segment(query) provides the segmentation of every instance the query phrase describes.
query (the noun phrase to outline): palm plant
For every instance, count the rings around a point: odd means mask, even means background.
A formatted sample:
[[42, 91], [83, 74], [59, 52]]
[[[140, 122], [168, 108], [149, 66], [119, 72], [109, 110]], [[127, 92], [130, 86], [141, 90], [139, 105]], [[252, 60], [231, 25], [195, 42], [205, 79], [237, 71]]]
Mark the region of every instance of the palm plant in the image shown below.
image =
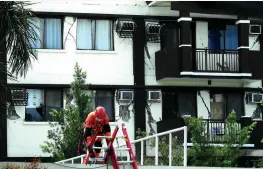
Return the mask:
[[38, 35], [34, 30], [35, 25], [33, 23], [31, 19], [33, 15], [32, 11], [28, 8], [25, 7], [33, 4], [20, 1], [1, 1], [0, 4], [0, 53], [1, 58], [0, 63], [0, 73], [6, 74], [6, 78], [14, 79], [18, 76], [25, 76], [28, 69], [31, 65], [32, 59], [37, 59], [36, 51], [31, 47], [31, 42], [39, 39]]
[[26, 2], [19, 1], [0, 1], [0, 150], [1, 148], [0, 157], [0, 161], [7, 156], [7, 144], [5, 136], [7, 131], [6, 111], [7, 105], [7, 98], [8, 92], [7, 79], [15, 80], [19, 76], [25, 76], [28, 69], [31, 65], [32, 61], [38, 58], [35, 51], [30, 44], [30, 43], [35, 41], [39, 39], [38, 35], [34, 30], [35, 26], [30, 18], [32, 18], [33, 14], [31, 10], [26, 6], [33, 5]]

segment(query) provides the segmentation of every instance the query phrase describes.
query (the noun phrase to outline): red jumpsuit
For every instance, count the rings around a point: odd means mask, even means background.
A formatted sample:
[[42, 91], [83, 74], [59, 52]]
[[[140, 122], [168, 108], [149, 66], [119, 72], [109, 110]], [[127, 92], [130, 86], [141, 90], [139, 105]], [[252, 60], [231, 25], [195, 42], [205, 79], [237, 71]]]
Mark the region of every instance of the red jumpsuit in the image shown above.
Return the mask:
[[[111, 130], [109, 124], [109, 119], [106, 113], [105, 114], [101, 121], [97, 121], [96, 118], [95, 112], [90, 112], [92, 113], [89, 113], [85, 121], [84, 128], [84, 137], [86, 141], [86, 146], [91, 143], [92, 139], [92, 138], [94, 135], [96, 129], [99, 125], [99, 129], [97, 135], [97, 136], [101, 136], [103, 135], [107, 136], [111, 136]], [[97, 147], [102, 147], [102, 138], [96, 138], [94, 146]], [[99, 152], [100, 154], [101, 149], [96, 149], [93, 152], [96, 158], [99, 157]]]

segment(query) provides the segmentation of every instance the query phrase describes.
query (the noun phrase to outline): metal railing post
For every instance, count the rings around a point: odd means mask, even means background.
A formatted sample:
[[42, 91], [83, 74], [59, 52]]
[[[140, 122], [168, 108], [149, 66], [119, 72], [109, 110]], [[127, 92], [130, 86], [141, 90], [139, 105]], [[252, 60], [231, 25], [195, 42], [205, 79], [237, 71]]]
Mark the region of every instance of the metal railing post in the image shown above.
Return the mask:
[[188, 166], [187, 165], [187, 126], [184, 126], [184, 167]]
[[159, 156], [158, 146], [159, 142], [158, 144], [158, 136], [156, 136], [155, 139], [155, 164], [157, 167], [158, 163], [158, 154]]

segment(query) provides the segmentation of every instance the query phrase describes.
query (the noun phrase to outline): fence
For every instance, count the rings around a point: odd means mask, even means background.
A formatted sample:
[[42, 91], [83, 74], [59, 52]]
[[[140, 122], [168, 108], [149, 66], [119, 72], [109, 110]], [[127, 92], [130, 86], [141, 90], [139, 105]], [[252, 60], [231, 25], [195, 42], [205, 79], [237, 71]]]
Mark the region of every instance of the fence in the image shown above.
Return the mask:
[[196, 70], [199, 71], [219, 72], [239, 72], [239, 58], [238, 51], [236, 50], [223, 50], [203, 49], [196, 49]]
[[[187, 126], [186, 126], [160, 133], [142, 138], [132, 141], [131, 142], [136, 158], [138, 165], [152, 165], [175, 166], [187, 166]], [[55, 163], [62, 164], [78, 164], [82, 163], [83, 159], [86, 156], [84, 155], [79, 156], [64, 160]], [[121, 161], [130, 161], [130, 157], [127, 151], [117, 151], [116, 153], [117, 157], [121, 159]], [[126, 145], [124, 144], [117, 145], [115, 144], [114, 148], [126, 148]], [[101, 154], [104, 155], [104, 150]]]
[[[211, 143], [217, 143], [224, 144], [224, 141], [222, 136], [224, 136], [226, 131], [226, 124], [224, 120], [208, 119], [204, 119], [203, 122], [206, 129], [203, 134], [205, 134], [207, 136], [207, 140]], [[227, 132], [231, 132], [233, 137], [235, 137], [235, 144], [239, 143], [239, 137], [238, 133], [241, 129], [241, 125], [239, 121], [238, 122], [237, 127], [235, 131], [229, 131]]]

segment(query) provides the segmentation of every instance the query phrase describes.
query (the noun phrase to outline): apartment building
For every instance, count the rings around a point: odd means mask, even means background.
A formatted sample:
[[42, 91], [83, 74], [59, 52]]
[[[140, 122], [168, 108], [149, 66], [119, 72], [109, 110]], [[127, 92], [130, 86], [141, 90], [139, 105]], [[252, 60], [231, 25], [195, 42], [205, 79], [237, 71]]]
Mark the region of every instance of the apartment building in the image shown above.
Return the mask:
[[74, 66], [76, 61], [83, 70], [87, 71], [87, 86], [92, 90], [96, 90], [96, 98], [93, 106], [103, 105], [107, 110], [111, 123], [126, 123], [131, 140], [136, 139], [136, 129], [140, 128], [150, 135], [184, 125], [181, 119], [184, 115], [204, 118], [213, 131], [216, 125], [223, 126], [224, 120], [233, 108], [236, 112], [238, 120], [243, 121], [243, 125], [251, 122], [256, 118], [258, 122], [252, 141], [246, 148], [257, 151], [252, 156], [259, 156], [263, 147], [259, 140], [261, 136], [260, 131], [262, 112], [257, 113], [257, 103], [262, 100], [262, 92], [263, 67], [261, 67], [263, 50], [261, 31], [262, 20], [224, 13], [204, 13], [191, 9], [187, 10], [177, 2], [168, 2], [148, 1], [144, 2], [134, 1], [103, 2], [79, 1], [42, 1], [31, 6], [37, 18], [35, 24], [42, 28], [37, 31], [42, 42], [34, 44], [38, 54], [38, 60], [34, 62], [32, 67], [25, 78], [20, 78], [16, 81], [8, 81], [9, 85], [17, 91], [22, 92], [25, 97], [21, 98], [14, 98], [15, 111], [21, 118], [15, 120], [7, 119], [7, 123], [3, 130], [7, 131], [5, 139], [0, 142], [6, 146], [6, 150], [1, 150], [2, 156], [12, 159], [20, 159], [36, 157], [50, 157], [50, 154], [43, 153], [39, 146], [47, 139], [48, 123], [52, 118], [48, 113], [52, 108], [59, 109], [64, 108], [65, 91], [73, 80]]

